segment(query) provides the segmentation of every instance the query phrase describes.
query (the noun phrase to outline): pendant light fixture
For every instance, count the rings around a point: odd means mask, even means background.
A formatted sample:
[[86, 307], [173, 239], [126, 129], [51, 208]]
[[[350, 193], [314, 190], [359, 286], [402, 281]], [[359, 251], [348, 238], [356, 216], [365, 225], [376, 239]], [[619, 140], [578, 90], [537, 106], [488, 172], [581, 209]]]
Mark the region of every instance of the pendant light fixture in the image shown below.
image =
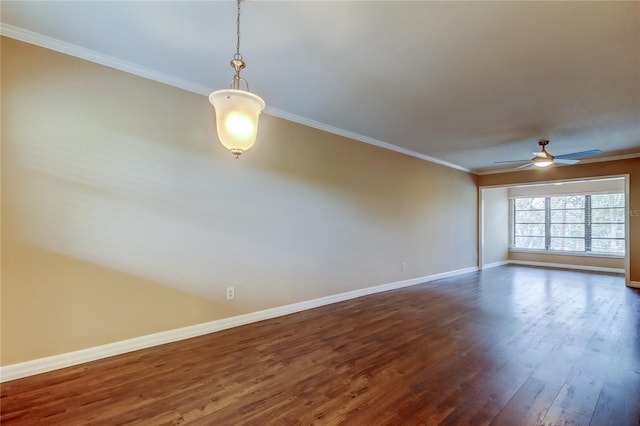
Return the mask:
[[[249, 92], [249, 86], [246, 80], [240, 76], [240, 72], [246, 65], [240, 53], [240, 0], [237, 0], [237, 17], [236, 21], [237, 33], [236, 53], [230, 63], [235, 72], [230, 89], [219, 90], [209, 94], [209, 100], [215, 109], [217, 132], [220, 142], [238, 158], [243, 153], [254, 145], [257, 133], [259, 113], [265, 108], [265, 101], [258, 96]], [[241, 89], [242, 82], [246, 86], [246, 90]]]

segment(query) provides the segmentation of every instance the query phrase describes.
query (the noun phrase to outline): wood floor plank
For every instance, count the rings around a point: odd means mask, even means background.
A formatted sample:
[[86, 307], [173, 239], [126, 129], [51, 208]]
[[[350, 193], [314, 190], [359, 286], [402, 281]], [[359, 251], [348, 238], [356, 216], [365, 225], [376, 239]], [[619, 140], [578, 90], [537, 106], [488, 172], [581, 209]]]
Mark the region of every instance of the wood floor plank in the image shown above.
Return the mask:
[[640, 424], [640, 371], [627, 370], [621, 369], [614, 365], [612, 365], [609, 370], [598, 399], [591, 421], [591, 425], [624, 425], [628, 419], [638, 418]]
[[576, 369], [565, 383], [544, 418], [542, 424], [547, 425], [588, 425], [595, 411], [598, 398], [604, 382], [602, 378], [585, 369]]
[[498, 426], [498, 425], [511, 426], [521, 424], [526, 424], [537, 425], [541, 424], [548, 411], [549, 407], [552, 405], [560, 391], [561, 386], [539, 380], [533, 377], [529, 378], [493, 420], [491, 424]]
[[624, 278], [615, 275], [515, 266], [506, 266], [352, 300], [31, 377], [5, 383], [0, 386], [0, 421], [4, 425], [78, 425], [82, 424], [203, 425], [471, 425], [640, 424], [640, 291], [624, 288]]

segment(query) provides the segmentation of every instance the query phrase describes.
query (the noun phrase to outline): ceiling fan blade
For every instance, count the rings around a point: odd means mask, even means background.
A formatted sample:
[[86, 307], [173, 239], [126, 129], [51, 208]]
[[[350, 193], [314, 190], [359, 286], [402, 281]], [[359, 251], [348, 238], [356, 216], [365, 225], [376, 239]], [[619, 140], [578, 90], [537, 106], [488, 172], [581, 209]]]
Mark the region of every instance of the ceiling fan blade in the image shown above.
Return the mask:
[[515, 169], [523, 169], [531, 166], [535, 163], [530, 162], [530, 163], [525, 164], [518, 167]]
[[569, 159], [565, 159], [556, 157], [554, 159], [554, 163], [571, 165], [576, 164], [580, 162], [580, 160]]
[[525, 160], [516, 160], [498, 161], [494, 161], [494, 163], [519, 163], [531, 161], [527, 159]]
[[599, 153], [603, 152], [599, 149], [592, 149], [594, 150], [590, 150], [584, 151], [571, 153], [555, 156], [555, 159], [561, 159], [568, 158], [585, 156], [601, 154]]

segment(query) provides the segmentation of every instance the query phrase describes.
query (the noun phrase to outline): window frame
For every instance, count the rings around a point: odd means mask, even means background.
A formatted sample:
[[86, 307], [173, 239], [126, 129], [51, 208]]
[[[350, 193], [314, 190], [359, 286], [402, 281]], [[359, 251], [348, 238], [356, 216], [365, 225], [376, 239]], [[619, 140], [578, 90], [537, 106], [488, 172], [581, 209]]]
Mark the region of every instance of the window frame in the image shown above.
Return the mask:
[[[626, 207], [627, 201], [625, 192], [613, 191], [607, 191], [605, 192], [593, 192], [558, 194], [543, 194], [537, 195], [515, 196], [509, 197], [509, 251], [514, 252], [560, 255], [593, 257], [616, 258], [625, 258], [627, 253], [626, 229], [627, 225], [625, 216], [621, 222], [610, 222], [610, 224], [623, 225], [623, 237], [613, 237], [607, 238], [593, 237], [592, 232], [593, 220], [593, 210], [602, 209], [622, 209], [626, 214]], [[561, 250], [551, 249], [551, 211], [551, 204], [550, 199], [556, 197], [567, 197], [570, 196], [577, 196], [584, 197], [584, 222], [575, 222], [584, 226], [585, 230], [583, 237], [570, 237], [584, 239], [584, 251]], [[544, 233], [545, 249], [534, 249], [515, 246], [516, 230], [516, 199], [530, 199], [532, 198], [545, 198], [545, 205], [544, 209], [534, 209], [536, 210], [545, 210], [544, 229]], [[591, 251], [593, 239], [619, 240], [623, 241], [624, 253], [604, 253]], [[594, 208], [592, 205], [591, 196], [600, 194], [620, 195], [623, 197], [624, 207], [600, 207]], [[556, 210], [579, 210], [575, 208], [569, 209], [553, 209]], [[595, 225], [601, 224], [596, 221]], [[537, 238], [543, 236], [532, 236]]]

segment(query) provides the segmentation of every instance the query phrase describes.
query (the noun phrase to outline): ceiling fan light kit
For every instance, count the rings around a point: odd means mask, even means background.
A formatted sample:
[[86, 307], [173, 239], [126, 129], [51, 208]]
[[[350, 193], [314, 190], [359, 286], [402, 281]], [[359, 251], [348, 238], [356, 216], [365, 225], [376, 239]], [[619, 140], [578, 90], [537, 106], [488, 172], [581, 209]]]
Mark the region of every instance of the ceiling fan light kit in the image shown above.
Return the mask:
[[534, 158], [532, 161], [535, 166], [542, 168], [550, 166], [552, 163], [553, 165], [553, 159], [544, 159]]
[[[236, 158], [254, 145], [257, 134], [259, 113], [266, 107], [263, 99], [249, 91], [249, 86], [246, 80], [240, 76], [240, 72], [246, 65], [240, 53], [240, 0], [237, 0], [237, 17], [236, 21], [237, 35], [236, 52], [230, 63], [235, 72], [230, 89], [226, 89], [215, 91], [209, 95], [209, 100], [215, 109], [217, 133], [221, 143], [234, 154]], [[246, 90], [241, 89], [242, 82], [246, 86]]]

